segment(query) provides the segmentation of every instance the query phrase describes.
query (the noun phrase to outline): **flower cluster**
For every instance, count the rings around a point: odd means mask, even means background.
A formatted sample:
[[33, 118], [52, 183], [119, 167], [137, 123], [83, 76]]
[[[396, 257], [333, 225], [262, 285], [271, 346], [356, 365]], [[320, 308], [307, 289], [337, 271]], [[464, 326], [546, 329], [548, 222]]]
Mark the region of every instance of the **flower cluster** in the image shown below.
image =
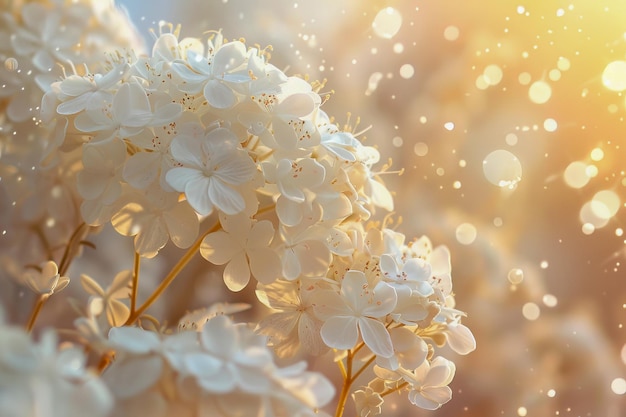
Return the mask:
[[[471, 331], [460, 322], [465, 313], [454, 308], [449, 251], [424, 237], [406, 243], [403, 235], [372, 219], [377, 209], [393, 210], [392, 194], [379, 177], [388, 167], [377, 167], [381, 156], [375, 147], [364, 145], [351, 127], [341, 127], [320, 108], [327, 98], [320, 91], [324, 84], [288, 75], [268, 62], [266, 51], [211, 31], [207, 37], [179, 39], [179, 29], [163, 24], [150, 55], [137, 54], [128, 30], [102, 35], [91, 27], [96, 2], [58, 2], [22, 5], [21, 19], [9, 18], [11, 39], [29, 39], [37, 48], [15, 47], [41, 72], [57, 60], [72, 69], [40, 90], [41, 133], [21, 142], [3, 137], [1, 173], [13, 201], [27, 213], [25, 240], [34, 239], [39, 243], [16, 259], [3, 261], [41, 297], [26, 328], [31, 329], [45, 299], [69, 285], [68, 268], [92, 232], [109, 224], [120, 234], [134, 238], [134, 268], [118, 273], [106, 290], [100, 282], [82, 273], [80, 282], [90, 297], [75, 323], [77, 339], [99, 358], [100, 383], [106, 386], [108, 410], [115, 415], [167, 415], [180, 413], [222, 415], [311, 415], [329, 402], [335, 390], [321, 374], [306, 372], [303, 362], [282, 369], [275, 365], [268, 346], [285, 359], [303, 353], [320, 356], [332, 348], [343, 375], [344, 386], [336, 410], [341, 415], [351, 387], [370, 367], [372, 379], [353, 393], [359, 416], [380, 414], [384, 395], [406, 390], [410, 403], [433, 410], [450, 400], [454, 363], [436, 354], [437, 347], [447, 343], [456, 353], [467, 354], [476, 347]], [[226, 315], [241, 311], [241, 305], [225, 306], [222, 314], [202, 313], [183, 319], [176, 335], [144, 313], [198, 251], [209, 264], [223, 265], [223, 281], [230, 291], [242, 291], [254, 277], [257, 299], [272, 310], [256, 325], [235, 324]], [[169, 241], [187, 251], [144, 304], [136, 306], [140, 261], [157, 256]], [[90, 66], [93, 50], [76, 48], [94, 37], [121, 45], [97, 66]], [[14, 121], [13, 108], [25, 95], [9, 93], [8, 120]], [[25, 192], [24, 178], [32, 179], [40, 193]]]

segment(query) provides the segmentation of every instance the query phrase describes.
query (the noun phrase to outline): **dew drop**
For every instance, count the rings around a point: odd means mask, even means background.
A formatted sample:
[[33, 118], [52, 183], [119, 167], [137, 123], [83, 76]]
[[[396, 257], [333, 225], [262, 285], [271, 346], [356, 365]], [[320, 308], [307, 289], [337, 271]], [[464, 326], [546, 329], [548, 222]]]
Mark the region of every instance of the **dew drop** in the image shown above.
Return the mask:
[[543, 104], [547, 102], [550, 98], [552, 94], [552, 90], [549, 84], [543, 81], [537, 81], [532, 83], [529, 89], [528, 93], [530, 100], [534, 103], [539, 104]]
[[399, 11], [391, 7], [386, 7], [378, 12], [373, 21], [372, 27], [376, 35], [385, 39], [392, 39], [398, 32], [402, 24], [402, 16]]
[[626, 90], [626, 61], [617, 60], [610, 63], [606, 66], [602, 74], [602, 82], [604, 86], [608, 89], [612, 91], [619, 92]]
[[517, 184], [521, 180], [522, 172], [522, 167], [518, 158], [510, 152], [505, 150], [496, 150], [487, 155], [483, 161], [483, 172], [487, 180], [491, 183], [497, 186], [512, 189], [516, 188]]
[[524, 278], [524, 274], [522, 269], [518, 268], [512, 268], [508, 273], [507, 277], [510, 283], [516, 285], [520, 284], [523, 280]]
[[456, 229], [456, 238], [458, 242], [464, 245], [468, 245], [472, 244], [475, 240], [477, 236], [477, 229], [473, 224], [469, 223], [461, 223]]

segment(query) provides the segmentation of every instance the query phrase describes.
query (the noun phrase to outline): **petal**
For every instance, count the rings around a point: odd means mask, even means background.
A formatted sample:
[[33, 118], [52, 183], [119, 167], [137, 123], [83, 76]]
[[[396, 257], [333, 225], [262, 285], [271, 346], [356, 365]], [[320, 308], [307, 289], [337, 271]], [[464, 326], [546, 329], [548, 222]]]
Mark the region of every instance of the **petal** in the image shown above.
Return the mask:
[[373, 291], [374, 295], [371, 302], [364, 306], [361, 311], [365, 315], [373, 317], [383, 317], [392, 312], [396, 306], [397, 302], [397, 297], [395, 289], [385, 282], [379, 282], [375, 287]]
[[194, 171], [200, 175], [197, 175], [186, 183], [185, 188], [185, 195], [191, 207], [199, 214], [203, 216], [210, 214], [212, 212], [215, 203], [209, 194], [210, 188], [209, 188], [212, 182], [210, 178], [206, 177], [199, 171]]
[[458, 354], [465, 355], [475, 350], [476, 348], [476, 341], [471, 331], [465, 325], [454, 323], [448, 323], [448, 329], [444, 333], [446, 336], [449, 346]]
[[170, 145], [170, 151], [174, 159], [183, 164], [200, 169], [204, 167], [203, 160], [202, 161], [203, 153], [200, 142], [196, 138], [185, 136], [177, 136], [172, 141]]
[[82, 286], [87, 293], [91, 295], [104, 296], [104, 291], [97, 282], [86, 274], [80, 274], [80, 281]]
[[156, 152], [137, 152], [128, 158], [125, 163], [122, 176], [124, 180], [137, 189], [145, 189], [157, 178], [161, 164], [160, 154]]
[[441, 404], [424, 396], [419, 391], [413, 390], [409, 392], [408, 398], [411, 403], [420, 408], [428, 410], [436, 410], [441, 407]]
[[176, 204], [172, 209], [162, 214], [172, 242], [178, 247], [185, 249], [192, 245], [198, 235], [199, 228], [199, 224], [197, 216], [193, 209], [187, 202], [181, 201]]
[[169, 185], [177, 191], [184, 192], [188, 183], [194, 180], [197, 180], [205, 178], [202, 172], [197, 169], [193, 168], [183, 167], [175, 167], [166, 172], [165, 178], [168, 185]]
[[134, 327], [125, 326], [123, 327], [114, 327], [110, 329], [108, 336], [111, 343], [118, 346], [126, 351], [138, 354], [144, 354], [157, 349], [160, 344], [159, 336], [153, 332]]
[[384, 324], [377, 320], [369, 318], [359, 318], [358, 323], [364, 343], [367, 345], [374, 354], [387, 358], [393, 356], [394, 352], [392, 342], [389, 334]]
[[249, 260], [251, 272], [258, 281], [265, 284], [269, 284], [277, 279], [281, 276], [282, 268], [281, 262], [277, 253], [272, 249], [268, 247], [264, 248], [248, 249], [247, 253]]
[[246, 47], [242, 42], [234, 41], [223, 45], [215, 54], [212, 64], [213, 66], [213, 74], [216, 76], [222, 76], [223, 73], [231, 72], [245, 63], [246, 57]]
[[324, 342], [328, 347], [344, 350], [350, 349], [354, 347], [358, 340], [357, 319], [353, 317], [331, 317], [323, 323], [321, 330], [321, 335]]
[[118, 300], [113, 299], [109, 300], [106, 308], [106, 312], [108, 323], [112, 326], [119, 326], [123, 325], [130, 316], [130, 312], [129, 308], [125, 304]]
[[230, 319], [223, 315], [218, 315], [207, 321], [202, 330], [200, 337], [202, 345], [205, 349], [221, 358], [230, 358], [238, 348], [238, 338], [236, 328]]
[[208, 103], [213, 107], [219, 109], [227, 109], [233, 107], [237, 101], [235, 94], [231, 89], [219, 81], [217, 80], [209, 80], [204, 87], [204, 95]]
[[222, 265], [229, 261], [238, 253], [243, 252], [243, 248], [233, 239], [231, 235], [223, 231], [217, 231], [206, 236], [203, 241], [200, 248], [201, 255], [208, 261], [217, 265]]
[[224, 270], [223, 277], [226, 285], [232, 292], [237, 292], [246, 287], [250, 279], [250, 270], [247, 259], [243, 252], [238, 254], [229, 262]]
[[230, 187], [217, 178], [209, 178], [208, 191], [208, 196], [215, 206], [226, 214], [233, 215], [240, 213], [245, 209], [245, 201], [239, 192]]
[[114, 362], [103, 374], [102, 378], [115, 397], [119, 399], [130, 398], [143, 392], [156, 383], [162, 373], [163, 365], [163, 360], [157, 356], [148, 356], [146, 357], [131, 357], [126, 360]]

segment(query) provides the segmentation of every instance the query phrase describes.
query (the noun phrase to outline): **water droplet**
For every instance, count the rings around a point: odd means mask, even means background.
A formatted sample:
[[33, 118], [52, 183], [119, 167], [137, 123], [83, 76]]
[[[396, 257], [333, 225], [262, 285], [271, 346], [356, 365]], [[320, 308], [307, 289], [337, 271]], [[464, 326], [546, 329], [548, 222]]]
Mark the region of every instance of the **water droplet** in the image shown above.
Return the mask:
[[523, 305], [522, 310], [523, 317], [529, 320], [533, 321], [538, 319], [541, 313], [539, 306], [536, 303], [532, 302], [528, 302]]
[[519, 417], [526, 417], [527, 415], [527, 410], [526, 408], [522, 406], [517, 409], [517, 413]]
[[540, 268], [543, 269], [547, 269], [549, 265], [548, 261], [546, 260], [542, 260], [540, 263]]
[[483, 172], [487, 180], [491, 183], [500, 187], [506, 187], [513, 190], [521, 179], [522, 173], [522, 167], [518, 158], [510, 152], [505, 150], [496, 150], [487, 155], [483, 161]]
[[619, 92], [626, 90], [626, 61], [622, 61], [618, 60], [610, 63], [606, 66], [602, 74], [602, 81], [604, 86], [608, 89], [612, 91]]
[[456, 238], [458, 242], [464, 245], [468, 245], [473, 243], [477, 236], [477, 230], [475, 226], [470, 223], [461, 223], [456, 229]]
[[520, 284], [523, 280], [524, 278], [524, 274], [522, 269], [518, 268], [512, 268], [508, 273], [507, 277], [510, 283], [516, 285]]
[[402, 16], [399, 11], [391, 7], [386, 7], [377, 13], [372, 24], [372, 27], [377, 36], [386, 39], [390, 39], [398, 33], [402, 24]]
[[18, 70], [19, 63], [18, 63], [17, 59], [13, 57], [10, 57], [6, 59], [4, 63], [5, 67], [6, 70], [9, 71], [13, 72]]
[[543, 104], [547, 102], [550, 98], [552, 94], [552, 90], [549, 84], [543, 81], [537, 81], [532, 83], [529, 89], [528, 93], [530, 100], [534, 103], [539, 104]]
[[549, 391], [548, 389], [547, 395], [548, 397], [553, 398], [556, 396], [556, 391], [554, 389], [550, 389]]
[[448, 122], [444, 123], [444, 128], [449, 131], [450, 131], [454, 130], [455, 124], [452, 122]]

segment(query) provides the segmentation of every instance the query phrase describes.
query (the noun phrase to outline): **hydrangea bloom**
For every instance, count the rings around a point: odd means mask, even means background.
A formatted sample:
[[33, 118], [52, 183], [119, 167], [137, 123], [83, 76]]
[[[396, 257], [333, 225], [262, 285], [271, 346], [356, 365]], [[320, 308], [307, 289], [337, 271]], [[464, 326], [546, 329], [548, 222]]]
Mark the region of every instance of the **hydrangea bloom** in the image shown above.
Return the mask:
[[[22, 219], [25, 252], [10, 264], [19, 277], [25, 268], [44, 262], [41, 274], [28, 273], [26, 283], [42, 296], [60, 291], [69, 281], [64, 277], [72, 260], [79, 256], [88, 235], [110, 224], [118, 234], [133, 238], [133, 267], [117, 274], [108, 287], [83, 273], [80, 281], [89, 298], [85, 307], [72, 303], [83, 316], [75, 321], [77, 341], [96, 356], [102, 379], [92, 378], [102, 413], [116, 416], [189, 414], [232, 415], [313, 415], [331, 400], [335, 389], [325, 377], [311, 372], [300, 362], [280, 369], [274, 362], [268, 343], [284, 359], [302, 352], [319, 355], [333, 348], [343, 371], [343, 385], [337, 411], [342, 412], [351, 385], [372, 365], [377, 373], [364, 389], [357, 389], [354, 396], [360, 414], [379, 414], [389, 389], [408, 392], [409, 402], [432, 410], [451, 398], [448, 385], [455, 373], [453, 363], [431, 353], [444, 343], [463, 355], [476, 348], [472, 333], [461, 322], [464, 313], [454, 308], [449, 251], [444, 246], [434, 248], [426, 236], [406, 244], [404, 236], [370, 219], [378, 209], [393, 210], [392, 194], [380, 180], [379, 151], [363, 144], [350, 128], [340, 129], [322, 109], [321, 85], [287, 74], [267, 62], [266, 52], [211, 32], [207, 37], [179, 39], [179, 30], [163, 24], [150, 55], [123, 50], [134, 42], [109, 32], [105, 38], [123, 44], [96, 67], [74, 47], [93, 29], [86, 23], [97, 10], [93, 1], [25, 3], [16, 13], [5, 16], [13, 50], [41, 75], [57, 60], [63, 60], [73, 71], [31, 79], [27, 95], [10, 88], [6, 98], [8, 121], [23, 124], [33, 111], [20, 111], [36, 96], [40, 99], [42, 120], [28, 126], [37, 132], [25, 142], [2, 136], [2, 184], [15, 207], [11, 214]], [[176, 334], [145, 312], [198, 251], [209, 264], [224, 265], [223, 279], [229, 290], [242, 291], [254, 276], [258, 300], [272, 310], [256, 325], [236, 324], [225, 315], [240, 311], [240, 306], [185, 316]], [[139, 280], [141, 259], [157, 257], [170, 240], [185, 252], [161, 281], [143, 305], [136, 305]], [[23, 79], [2, 73], [12, 87], [27, 83]], [[80, 381], [91, 381], [79, 365]], [[356, 354], [363, 367], [357, 370]]]

